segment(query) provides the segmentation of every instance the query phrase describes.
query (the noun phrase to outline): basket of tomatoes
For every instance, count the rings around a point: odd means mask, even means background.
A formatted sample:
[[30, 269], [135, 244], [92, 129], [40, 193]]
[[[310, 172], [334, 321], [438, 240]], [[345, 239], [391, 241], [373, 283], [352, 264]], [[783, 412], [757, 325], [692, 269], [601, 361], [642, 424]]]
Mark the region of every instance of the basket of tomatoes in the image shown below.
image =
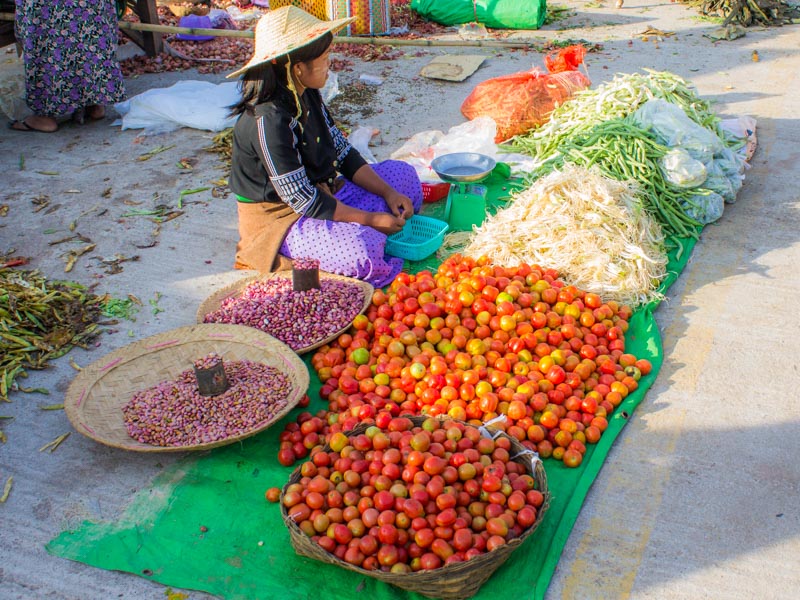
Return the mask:
[[528, 537], [537, 529], [550, 503], [545, 470], [538, 456], [501, 431], [448, 418], [392, 416], [388, 415], [374, 424], [361, 423], [348, 433], [337, 432], [305, 463], [296, 469], [280, 493], [281, 511], [296, 553], [338, 566], [429, 597], [452, 600], [471, 597]]

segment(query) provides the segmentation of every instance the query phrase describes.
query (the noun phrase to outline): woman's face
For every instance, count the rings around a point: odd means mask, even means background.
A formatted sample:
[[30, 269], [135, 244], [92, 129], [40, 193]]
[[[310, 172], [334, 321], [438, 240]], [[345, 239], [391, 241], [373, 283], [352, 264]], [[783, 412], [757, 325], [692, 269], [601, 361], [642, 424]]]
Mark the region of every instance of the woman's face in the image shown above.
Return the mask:
[[323, 88], [327, 80], [330, 63], [330, 50], [328, 49], [319, 57], [310, 61], [298, 63], [295, 71], [297, 80], [304, 88], [317, 89]]

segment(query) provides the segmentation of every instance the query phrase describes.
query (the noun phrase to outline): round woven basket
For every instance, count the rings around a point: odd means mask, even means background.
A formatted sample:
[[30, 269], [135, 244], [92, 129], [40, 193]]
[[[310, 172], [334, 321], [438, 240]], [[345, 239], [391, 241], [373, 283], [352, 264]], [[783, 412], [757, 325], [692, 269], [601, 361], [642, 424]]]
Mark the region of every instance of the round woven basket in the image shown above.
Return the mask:
[[[142, 452], [178, 452], [204, 450], [229, 444], [263, 431], [290, 411], [308, 390], [309, 376], [306, 366], [288, 346], [263, 332], [247, 327], [223, 324], [203, 324], [179, 328], [144, 339], [112, 352], [84, 369], [71, 382], [64, 401], [64, 408], [68, 418], [76, 430], [96, 441], [113, 447]], [[212, 352], [219, 354], [226, 361], [248, 360], [273, 367], [288, 377], [291, 383], [291, 390], [284, 406], [271, 419], [244, 433], [224, 439], [196, 445], [160, 446], [142, 443], [130, 437], [124, 422], [122, 409], [136, 392], [152, 387], [163, 381], [174, 379], [185, 370], [191, 369], [194, 361]]]
[[[514, 461], [524, 465], [527, 471], [535, 480], [537, 489], [544, 495], [544, 502], [537, 512], [537, 518], [534, 524], [523, 532], [520, 537], [509, 540], [505, 545], [466, 561], [443, 566], [437, 569], [403, 574], [366, 570], [339, 559], [311, 540], [288, 515], [282, 499], [287, 487], [301, 479], [300, 466], [294, 471], [281, 493], [281, 508], [283, 520], [289, 531], [291, 543], [297, 554], [339, 566], [366, 576], [375, 578], [403, 589], [441, 600], [460, 600], [474, 596], [480, 588], [503, 563], [510, 557], [511, 553], [533, 534], [541, 522], [550, 502], [550, 498], [545, 471], [541, 461], [533, 456], [516, 439], [490, 427], [486, 427], [493, 435], [508, 437], [511, 443], [510, 455], [515, 456]], [[347, 434], [349, 438], [365, 432], [370, 425], [360, 424]], [[421, 425], [427, 417], [410, 417], [415, 426]], [[324, 451], [330, 451], [330, 447], [326, 444]]]
[[[256, 281], [264, 281], [274, 278], [286, 278], [291, 280], [292, 276], [291, 271], [279, 271], [277, 272], [246, 277], [215, 292], [203, 301], [197, 311], [196, 319], [198, 323], [203, 323], [206, 315], [218, 310], [224, 300], [241, 294], [248, 285]], [[347, 282], [361, 289], [363, 293], [363, 302], [358, 312], [353, 315], [354, 317], [365, 312], [370, 305], [374, 289], [372, 285], [360, 280], [321, 271], [319, 273], [320, 281], [329, 280], [335, 280]], [[336, 339], [349, 328], [350, 324], [330, 335], [307, 346], [294, 350], [298, 354], [302, 355], [326, 344]]]

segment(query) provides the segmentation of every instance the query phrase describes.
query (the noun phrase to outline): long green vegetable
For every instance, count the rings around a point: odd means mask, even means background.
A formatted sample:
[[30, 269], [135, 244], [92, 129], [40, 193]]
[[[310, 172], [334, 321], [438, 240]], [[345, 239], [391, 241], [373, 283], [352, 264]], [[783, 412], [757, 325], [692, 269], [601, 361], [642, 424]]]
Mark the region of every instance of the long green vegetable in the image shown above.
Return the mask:
[[[8, 401], [8, 393], [14, 389], [27, 390], [17, 385], [16, 378], [27, 376], [27, 369], [43, 369], [48, 365], [48, 361], [64, 355], [74, 346], [84, 347], [99, 333], [97, 322], [100, 316], [100, 298], [88, 292], [86, 288], [76, 283], [60, 281], [49, 281], [34, 271], [22, 271], [0, 267], [0, 401]], [[35, 389], [26, 391], [42, 391]]]
[[595, 169], [589, 170], [567, 163], [563, 168], [537, 180], [529, 187], [514, 194], [512, 203], [486, 218], [485, 222], [471, 233], [471, 240], [463, 251], [464, 255], [473, 257], [488, 256], [498, 264], [545, 264], [557, 270], [564, 281], [585, 291], [600, 294], [605, 301], [613, 300], [634, 307], [664, 298], [656, 290], [666, 275], [667, 257], [662, 227], [643, 207], [637, 186], [605, 177]]

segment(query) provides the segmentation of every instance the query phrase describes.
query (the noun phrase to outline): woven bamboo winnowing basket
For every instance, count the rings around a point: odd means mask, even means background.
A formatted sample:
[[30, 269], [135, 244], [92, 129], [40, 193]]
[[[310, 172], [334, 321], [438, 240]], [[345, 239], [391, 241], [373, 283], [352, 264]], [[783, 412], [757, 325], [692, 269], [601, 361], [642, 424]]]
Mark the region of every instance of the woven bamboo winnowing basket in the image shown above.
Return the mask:
[[[219, 309], [223, 301], [229, 298], [240, 295], [248, 285], [257, 281], [264, 281], [274, 278], [287, 278], [291, 281], [292, 275], [291, 271], [279, 271], [272, 273], [248, 276], [216, 291], [203, 301], [197, 310], [196, 319], [198, 323], [204, 323], [206, 316]], [[327, 280], [343, 281], [360, 289], [363, 295], [363, 300], [357, 308], [358, 312], [354, 312], [353, 317], [365, 312], [371, 303], [374, 287], [367, 282], [326, 272], [319, 271], [320, 282]], [[350, 327], [350, 322], [344, 327], [321, 340], [316, 340], [308, 345], [294, 350], [297, 354], [302, 355], [320, 347], [336, 339]]]
[[[544, 501], [537, 511], [536, 522], [517, 538], [512, 539], [496, 549], [463, 562], [445, 565], [437, 569], [400, 574], [376, 570], [366, 570], [339, 559], [311, 540], [288, 515], [282, 500], [287, 486], [301, 479], [300, 466], [294, 471], [281, 493], [281, 509], [284, 522], [289, 531], [291, 543], [297, 554], [341, 567], [425, 596], [442, 600], [461, 600], [474, 596], [480, 588], [509, 557], [513, 551], [524, 543], [534, 532], [540, 524], [549, 505], [550, 499], [545, 471], [541, 461], [514, 438], [487, 426], [492, 435], [508, 437], [511, 443], [510, 455], [518, 462], [525, 465], [527, 471], [535, 480], [537, 489], [544, 495]], [[360, 424], [346, 434], [351, 437], [365, 432], [369, 425]], [[415, 426], [419, 426], [427, 417], [409, 417]], [[323, 451], [330, 451], [330, 447], [326, 445]]]
[[[179, 328], [149, 337], [112, 352], [82, 370], [71, 382], [64, 401], [64, 408], [68, 418], [76, 430], [98, 442], [117, 448], [142, 452], [176, 452], [204, 450], [232, 443], [260, 432], [279, 420], [295, 406], [307, 391], [309, 383], [308, 369], [300, 358], [286, 345], [265, 333], [249, 327], [223, 324], [202, 324]], [[202, 444], [163, 447], [139, 442], [128, 435], [122, 409], [135, 393], [175, 378], [184, 371], [192, 368], [194, 361], [213, 352], [217, 353], [227, 362], [245, 360], [261, 363], [276, 368], [291, 381], [291, 390], [284, 404], [273, 417], [242, 434]]]

